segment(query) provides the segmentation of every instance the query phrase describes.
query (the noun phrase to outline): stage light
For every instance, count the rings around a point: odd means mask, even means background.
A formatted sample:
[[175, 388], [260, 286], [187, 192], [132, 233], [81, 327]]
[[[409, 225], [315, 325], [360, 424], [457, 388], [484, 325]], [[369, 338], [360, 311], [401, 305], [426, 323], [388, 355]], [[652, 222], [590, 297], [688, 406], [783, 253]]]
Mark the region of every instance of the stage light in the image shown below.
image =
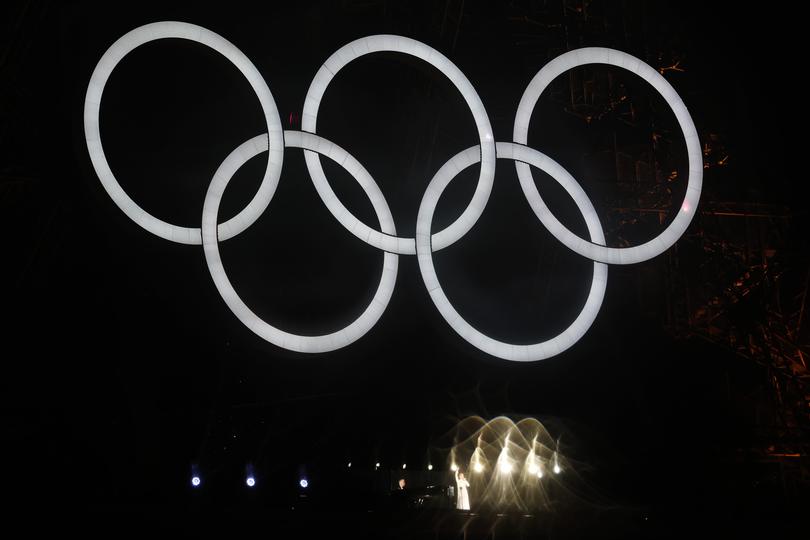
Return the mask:
[[478, 462], [474, 464], [474, 468], [475, 472], [479, 473], [483, 471], [483, 465], [479, 462]]
[[403, 463], [402, 465], [402, 469], [405, 470], [406, 468], [406, 463]]
[[450, 468], [452, 469], [450, 470], [454, 472], [458, 471], [458, 466], [454, 463], [453, 463]]
[[553, 471], [555, 474], [559, 474], [561, 471], [561, 469], [559, 465], [555, 463], [554, 468], [553, 466]]
[[529, 474], [535, 475], [538, 473], [539, 469], [538, 463], [535, 455], [534, 448], [536, 441], [536, 437], [532, 444], [532, 448], [527, 459], [527, 463], [529, 464], [528, 469]]
[[303, 488], [307, 488], [308, 486], [308, 481], [306, 478], [302, 478], [299, 482], [300, 487]]
[[542, 469], [538, 469], [537, 473], [537, 477], [540, 478], [544, 477], [543, 476], [543, 472]]
[[191, 484], [193, 488], [198, 488], [201, 484], [201, 477], [197, 463], [191, 463]]
[[378, 462], [376, 463], [375, 464], [375, 470], [378, 470], [380, 466], [380, 463]]
[[347, 467], [350, 468], [352, 467], [352, 462], [348, 462], [348, 463]]
[[433, 470], [433, 468], [432, 464], [428, 464], [427, 468], [429, 472]]
[[254, 467], [252, 463], [247, 463], [245, 467], [245, 482], [248, 487], [251, 488], [255, 486], [256, 482], [254, 474]]
[[510, 434], [507, 434], [503, 447], [497, 461], [499, 470], [503, 473], [507, 474], [512, 472], [513, 468], [512, 464], [509, 458], [509, 446]]

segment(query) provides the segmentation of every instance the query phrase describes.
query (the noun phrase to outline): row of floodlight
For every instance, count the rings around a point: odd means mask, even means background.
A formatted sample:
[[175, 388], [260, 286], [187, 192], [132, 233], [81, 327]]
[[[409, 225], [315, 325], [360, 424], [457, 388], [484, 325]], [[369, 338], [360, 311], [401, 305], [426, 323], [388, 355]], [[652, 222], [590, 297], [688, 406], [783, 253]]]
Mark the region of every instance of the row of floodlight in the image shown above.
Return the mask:
[[[530, 455], [527, 461], [528, 474], [535, 475], [539, 478], [543, 478], [543, 469], [538, 463], [534, 456]], [[498, 460], [497, 469], [501, 474], [509, 474], [513, 472], [514, 468], [513, 463], [502, 455]], [[252, 466], [248, 465], [245, 478], [245, 483], [247, 487], [252, 488], [256, 486], [256, 478]], [[197, 466], [192, 466], [191, 484], [193, 488], [199, 488], [202, 484], [202, 476], [197, 470]], [[472, 468], [475, 473], [481, 473], [486, 469], [480, 460], [475, 458]], [[303, 476], [298, 480], [298, 486], [303, 489], [309, 488], [309, 480]], [[552, 471], [557, 475], [562, 471], [555, 453]], [[455, 462], [450, 465], [450, 471], [456, 472], [460, 469]], [[380, 469], [381, 463], [377, 461], [374, 465], [375, 471]], [[426, 468], [429, 472], [434, 469], [433, 465], [429, 463]], [[407, 469], [407, 463], [402, 463], [401, 467], [402, 471]], [[347, 468], [352, 468], [352, 462], [348, 462]]]

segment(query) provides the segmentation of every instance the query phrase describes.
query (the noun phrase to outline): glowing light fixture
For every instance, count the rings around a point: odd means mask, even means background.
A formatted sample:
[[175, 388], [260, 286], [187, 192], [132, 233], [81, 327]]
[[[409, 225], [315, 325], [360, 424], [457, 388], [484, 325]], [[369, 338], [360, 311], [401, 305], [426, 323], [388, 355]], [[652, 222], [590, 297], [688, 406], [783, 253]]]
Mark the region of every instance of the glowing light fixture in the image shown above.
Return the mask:
[[191, 484], [194, 489], [200, 486], [202, 482], [201, 480], [201, 476], [199, 473], [199, 469], [198, 464], [192, 462], [191, 467]]
[[251, 488], [255, 486], [256, 480], [254, 474], [254, 468], [252, 463], [246, 463], [246, 477], [245, 482], [247, 486]]
[[305, 489], [306, 488], [309, 486], [308, 481], [306, 478], [302, 478], [299, 482], [300, 487]]

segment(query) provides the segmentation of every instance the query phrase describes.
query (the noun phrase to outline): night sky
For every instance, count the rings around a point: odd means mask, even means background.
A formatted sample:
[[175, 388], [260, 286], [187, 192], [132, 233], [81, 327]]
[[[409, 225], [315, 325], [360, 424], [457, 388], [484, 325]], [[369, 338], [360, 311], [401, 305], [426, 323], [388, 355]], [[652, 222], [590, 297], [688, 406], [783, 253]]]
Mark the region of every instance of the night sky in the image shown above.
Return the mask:
[[[469, 2], [456, 38], [452, 20], [441, 33], [444, 6], [425, 2], [371, 6], [351, 2], [184, 5], [33, 2], [4, 8], [0, 32], [4, 42], [2, 132], [4, 262], [2, 400], [3, 475], [19, 501], [73, 502], [80, 509], [104, 503], [171, 505], [187, 498], [190, 463], [198, 462], [226, 504], [248, 461], [268, 478], [296, 474], [303, 466], [315, 477], [350, 461], [358, 467], [406, 462], [420, 468], [459, 419], [470, 415], [538, 418], [561, 437], [562, 450], [583, 465], [593, 486], [618, 505], [667, 507], [688, 500], [695, 511], [737, 508], [740, 478], [729, 457], [750, 438], [751, 412], [729, 398], [731, 386], [747, 388], [762, 372], [729, 353], [697, 340], [675, 339], [665, 328], [664, 255], [636, 266], [609, 268], [605, 304], [587, 335], [567, 352], [539, 363], [516, 364], [489, 357], [464, 341], [440, 318], [425, 289], [414, 257], [401, 255], [394, 297], [376, 326], [360, 340], [336, 352], [309, 356], [281, 350], [252, 334], [227, 308], [213, 285], [200, 247], [169, 243], [139, 228], [114, 205], [95, 175], [85, 147], [82, 120], [84, 92], [95, 64], [113, 40], [143, 23], [177, 19], [210, 28], [238, 46], [260, 70], [274, 95], [284, 129], [299, 129], [304, 97], [317, 68], [339, 47], [366, 34], [395, 33], [421, 40], [443, 52], [466, 74], [481, 97], [498, 141], [511, 140], [515, 109], [528, 81], [550, 58], [542, 29], [516, 22], [518, 13], [534, 13], [543, 2]], [[599, 7], [611, 24], [631, 24], [625, 40], [610, 31], [569, 44], [616, 47], [657, 66], [659, 52], [681, 51], [688, 71], [667, 76], [689, 108], [701, 135], [720, 132], [733, 159], [726, 173], [707, 177], [706, 191], [717, 200], [777, 202], [799, 207], [784, 145], [793, 105], [784, 101], [786, 70], [769, 56], [793, 50], [797, 34], [778, 11], [736, 13], [742, 4], [626, 3]], [[151, 214], [177, 225], [199, 226], [205, 190], [216, 168], [234, 147], [265, 130], [258, 101], [238, 71], [212, 50], [191, 42], [164, 40], [139, 47], [117, 66], [104, 91], [100, 126], [108, 161], [125, 191]], [[268, 209], [248, 231], [220, 245], [225, 268], [238, 293], [260, 317], [287, 331], [313, 335], [336, 330], [361, 313], [374, 293], [382, 268], [382, 254], [343, 230], [321, 202], [306, 172], [302, 150], [287, 149], [279, 187]], [[413, 236], [419, 201], [432, 175], [454, 154], [478, 142], [472, 116], [451, 83], [432, 67], [400, 54], [374, 54], [344, 68], [324, 95], [317, 132], [348, 150], [375, 178], [389, 202], [399, 235]], [[522, 195], [512, 163], [499, 159], [492, 197], [476, 226], [456, 244], [434, 256], [444, 291], [470, 323], [496, 339], [529, 344], [555, 335], [573, 321], [585, 301], [592, 265], [557, 242], [539, 223]], [[560, 161], [584, 187], [605, 224], [615, 188], [587, 157], [607, 149], [617, 129], [625, 141], [648, 140], [650, 125], [622, 127], [616, 117], [585, 124], [551, 96], [543, 96], [533, 116], [528, 143]], [[687, 161], [674, 117], [650, 87], [615, 69], [631, 94], [652, 108], [642, 113], [670, 135], [676, 165]], [[223, 199], [220, 216], [232, 217], [253, 197], [266, 163], [260, 155], [237, 172]], [[344, 204], [364, 222], [377, 226], [369, 201], [345, 170], [323, 158], [328, 179]], [[433, 231], [455, 220], [473, 193], [479, 170], [474, 165], [453, 182], [437, 208]], [[558, 217], [578, 234], [587, 233], [574, 205], [548, 177], [534, 170], [540, 192]], [[639, 242], [654, 237], [663, 224], [637, 230]], [[676, 202], [685, 190], [685, 174], [672, 188]], [[617, 237], [606, 228], [608, 246]]]

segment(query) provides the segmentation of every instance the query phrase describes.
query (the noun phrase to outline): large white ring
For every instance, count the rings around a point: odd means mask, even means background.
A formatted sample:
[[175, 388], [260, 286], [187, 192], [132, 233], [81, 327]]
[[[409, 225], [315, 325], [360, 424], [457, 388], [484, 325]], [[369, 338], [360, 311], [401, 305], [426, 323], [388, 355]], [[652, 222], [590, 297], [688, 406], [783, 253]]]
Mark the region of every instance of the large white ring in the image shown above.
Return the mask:
[[673, 245], [685, 231], [695, 214], [701, 193], [703, 171], [702, 150], [694, 123], [683, 101], [671, 85], [653, 68], [634, 56], [613, 49], [594, 47], [578, 49], [562, 54], [541, 68], [529, 84], [522, 97], [516, 115], [513, 136], [514, 142], [527, 145], [528, 129], [533, 109], [545, 88], [558, 76], [569, 69], [588, 64], [607, 64], [627, 69], [641, 77], [656, 89], [672, 109], [683, 133], [688, 154], [689, 172], [685, 198], [674, 220], [660, 235], [641, 245], [625, 248], [611, 248], [597, 242], [584, 240], [565, 227], [553, 214], [539, 196], [531, 198], [529, 192], [537, 193], [529, 166], [524, 163], [516, 163], [517, 172], [522, 186], [536, 215], [553, 236], [573, 251], [592, 260], [612, 264], [631, 264], [645, 261], [658, 255]]
[[[455, 242], [470, 230], [482, 213], [488, 200], [494, 180], [496, 155], [495, 144], [490, 123], [482, 102], [472, 85], [459, 68], [438, 51], [419, 41], [396, 35], [376, 35], [358, 39], [342, 47], [326, 60], [313, 79], [306, 97], [302, 117], [302, 131], [315, 133], [319, 108], [324, 92], [333, 78], [345, 65], [362, 56], [376, 52], [400, 52], [420, 59], [434, 66], [452, 82], [460, 92], [472, 112], [480, 140], [481, 166], [477, 187], [468, 206], [452, 224], [435, 234], [432, 242], [434, 250], [439, 250]], [[305, 151], [306, 165], [319, 195], [330, 211], [345, 228], [369, 244], [387, 252], [402, 254], [416, 254], [414, 238], [402, 238], [375, 230], [359, 220], [340, 202], [326, 178], [317, 153]]]
[[[255, 314], [239, 297], [228, 278], [219, 253], [217, 233], [217, 217], [220, 201], [228, 183], [234, 174], [246, 161], [267, 149], [267, 135], [259, 135], [243, 143], [226, 158], [216, 172], [206, 194], [202, 218], [202, 241], [206, 262], [216, 287], [227, 305], [242, 323], [261, 338], [282, 348], [294, 351], [310, 353], [327, 352], [341, 348], [359, 339], [375, 325], [386, 308], [394, 289], [398, 265], [398, 255], [385, 251], [381, 280], [372, 301], [360, 316], [346, 327], [333, 333], [317, 336], [305, 336], [292, 334], [271, 326]], [[371, 200], [382, 230], [391, 235], [396, 235], [392, 214], [384, 198], [375, 196], [373, 189], [377, 186], [366, 170], [343, 149], [311, 133], [291, 131], [284, 131], [286, 147], [295, 147], [321, 152], [333, 159], [337, 158], [356, 179]]]
[[267, 124], [269, 143], [265, 142], [265, 150], [269, 149], [268, 163], [258, 191], [248, 205], [240, 212], [221, 226], [220, 240], [225, 240], [247, 229], [263, 212], [272, 198], [278, 183], [282, 168], [284, 144], [281, 122], [274, 99], [265, 81], [257, 69], [237, 47], [218, 34], [199, 26], [181, 22], [168, 21], [144, 25], [129, 32], [112, 44], [99, 61], [91, 77], [85, 98], [84, 119], [86, 142], [93, 166], [103, 186], [114, 202], [128, 217], [148, 231], [164, 239], [185, 244], [202, 244], [200, 228], [182, 227], [165, 222], [153, 216], [143, 209], [128, 196], [112, 173], [103, 150], [99, 125], [99, 110], [105, 84], [116, 65], [130, 52], [139, 46], [158, 39], [173, 38], [187, 39], [210, 47], [228, 59], [246, 78], [258, 97]]
[[[478, 147], [472, 147], [459, 153], [439, 170], [429, 184], [421, 201], [417, 219], [416, 236], [417, 259], [422, 276], [430, 296], [442, 316], [459, 335], [475, 347], [493, 356], [509, 361], [535, 361], [545, 359], [558, 354], [575, 344], [586, 332], [593, 322], [601, 306], [607, 283], [607, 264], [594, 261], [592, 282], [588, 296], [582, 310], [572, 324], [555, 337], [542, 342], [528, 345], [517, 345], [498, 341], [482, 333], [469, 324], [455, 309], [441, 288], [432, 259], [431, 238], [431, 225], [434, 212], [441, 195], [447, 186], [460, 171], [476, 162], [479, 154]], [[497, 157], [533, 165], [546, 172], [560, 184], [573, 199], [583, 216], [592, 241], [604, 244], [604, 234], [596, 213], [589, 199], [580, 186], [568, 172], [553, 160], [536, 150], [522, 145], [505, 142], [497, 142]], [[536, 191], [526, 194], [532, 205], [532, 198], [540, 198]]]

